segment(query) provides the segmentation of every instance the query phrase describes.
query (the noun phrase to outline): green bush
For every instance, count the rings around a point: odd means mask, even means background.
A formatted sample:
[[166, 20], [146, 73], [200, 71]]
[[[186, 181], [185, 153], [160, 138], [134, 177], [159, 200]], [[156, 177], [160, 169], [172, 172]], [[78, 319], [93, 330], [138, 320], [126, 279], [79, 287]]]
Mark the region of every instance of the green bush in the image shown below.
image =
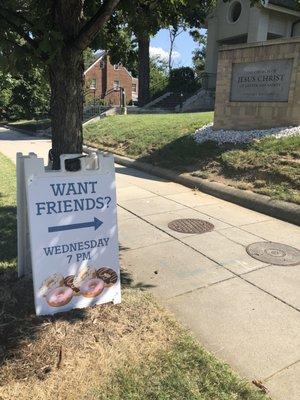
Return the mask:
[[195, 91], [198, 85], [193, 69], [189, 67], [179, 67], [181, 68], [176, 68], [171, 70], [169, 78], [169, 81], [168, 88], [172, 91], [178, 92], [176, 91], [190, 92]]

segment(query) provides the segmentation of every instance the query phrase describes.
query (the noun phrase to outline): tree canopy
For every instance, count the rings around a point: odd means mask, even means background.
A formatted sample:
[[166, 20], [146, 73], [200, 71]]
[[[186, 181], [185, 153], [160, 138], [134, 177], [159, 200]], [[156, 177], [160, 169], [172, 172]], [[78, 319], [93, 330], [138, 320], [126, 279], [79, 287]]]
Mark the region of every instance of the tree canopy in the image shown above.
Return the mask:
[[51, 106], [52, 138], [54, 158], [54, 167], [58, 169], [60, 165], [59, 158], [60, 154], [67, 153], [82, 153], [83, 84], [83, 50], [87, 48], [99, 31], [109, 19], [120, 0], [55, 0], [0, 0], [0, 20], [1, 24], [0, 39], [1, 62], [8, 60], [8, 69], [23, 63], [38, 63], [44, 66], [47, 72], [51, 89]]
[[142, 104], [146, 102], [149, 95], [150, 62], [149, 49], [150, 37], [163, 27], [174, 26], [183, 20], [191, 26], [199, 26], [210, 8], [214, 4], [214, 0], [61, 0], [0, 0], [0, 61], [4, 72], [10, 72], [14, 69], [25, 70], [26, 66], [33, 69], [39, 66], [48, 78], [51, 90], [51, 99], [50, 103], [53, 141], [54, 167], [59, 168], [59, 155], [63, 153], [78, 153], [82, 152], [83, 80], [83, 71], [84, 67], [83, 52], [87, 47], [98, 42], [103, 49], [113, 49], [114, 57], [120, 49], [126, 48], [128, 52], [123, 52], [129, 60], [134, 58], [138, 50], [139, 87]]

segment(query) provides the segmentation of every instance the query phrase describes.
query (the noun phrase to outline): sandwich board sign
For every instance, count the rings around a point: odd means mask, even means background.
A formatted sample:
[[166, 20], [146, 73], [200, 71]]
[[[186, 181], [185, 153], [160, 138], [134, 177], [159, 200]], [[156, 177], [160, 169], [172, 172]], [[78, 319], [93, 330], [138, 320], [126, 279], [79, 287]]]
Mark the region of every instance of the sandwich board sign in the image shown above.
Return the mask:
[[[61, 155], [61, 170], [54, 171], [44, 167], [43, 160], [32, 154], [28, 156], [17, 155], [17, 165], [18, 181], [24, 182], [26, 194], [25, 198], [26, 206], [22, 206], [22, 200], [18, 199], [19, 212], [18, 210], [19, 268], [19, 276], [25, 271], [20, 258], [24, 255], [24, 248], [30, 244], [30, 257], [33, 281], [36, 315], [51, 314], [108, 302], [120, 303], [121, 299], [117, 228], [117, 215], [114, 165], [113, 156], [96, 153], [81, 158], [77, 155]], [[75, 158], [80, 161], [80, 170], [73, 172], [65, 170], [66, 161]], [[18, 195], [22, 196], [22, 183], [18, 184]]]

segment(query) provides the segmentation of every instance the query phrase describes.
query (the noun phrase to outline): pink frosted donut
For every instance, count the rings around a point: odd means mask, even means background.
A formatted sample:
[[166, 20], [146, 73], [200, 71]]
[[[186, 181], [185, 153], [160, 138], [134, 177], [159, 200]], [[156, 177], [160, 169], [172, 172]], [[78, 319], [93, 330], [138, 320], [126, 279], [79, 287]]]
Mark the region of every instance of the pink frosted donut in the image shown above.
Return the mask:
[[105, 286], [104, 281], [98, 278], [92, 278], [92, 279], [84, 281], [80, 287], [80, 292], [84, 297], [91, 298], [98, 296], [103, 290]]
[[65, 305], [69, 303], [71, 300], [73, 296], [73, 292], [71, 288], [70, 287], [62, 286], [63, 287], [58, 287], [51, 290], [47, 293], [46, 298], [47, 303], [52, 307], [60, 307]]

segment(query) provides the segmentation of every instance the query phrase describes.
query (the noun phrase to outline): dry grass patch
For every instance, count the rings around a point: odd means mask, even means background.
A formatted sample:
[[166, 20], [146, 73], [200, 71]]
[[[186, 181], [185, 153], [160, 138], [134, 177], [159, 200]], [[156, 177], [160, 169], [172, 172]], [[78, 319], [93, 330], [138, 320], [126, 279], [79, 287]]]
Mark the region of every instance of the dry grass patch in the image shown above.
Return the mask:
[[[4, 314], [0, 328], [2, 340], [2, 366], [0, 376], [0, 394], [3, 399], [11, 399], [22, 395], [22, 399], [97, 399], [98, 395], [91, 393], [98, 388], [109, 383], [115, 370], [121, 366], [138, 365], [145, 359], [150, 361], [162, 346], [167, 351], [174, 341], [178, 332], [174, 321], [167, 316], [165, 312], [152, 301], [151, 297], [138, 290], [129, 289], [124, 291], [123, 302], [117, 306], [108, 305], [92, 307], [84, 310], [77, 310], [52, 317], [36, 317], [33, 313], [31, 296], [23, 297], [25, 292], [32, 293], [30, 282], [23, 280], [18, 281], [10, 274], [6, 273], [5, 286], [1, 288]], [[16, 304], [18, 304], [18, 313], [16, 313]]]
[[150, 295], [132, 288], [123, 289], [123, 302], [116, 306], [110, 304], [43, 317], [34, 316], [31, 282], [23, 279], [17, 280], [14, 272], [6, 271], [1, 276], [2, 312], [0, 327], [1, 347], [0, 400], [9, 400], [19, 398], [26, 400], [71, 400], [75, 399], [98, 400], [150, 400], [154, 399], [167, 400], [261, 400], [266, 399], [263, 394], [255, 390], [230, 371], [229, 367], [218, 361], [197, 344], [195, 340], [162, 308], [156, 304]]
[[62, 313], [51, 316], [37, 317], [34, 312], [32, 280], [16, 278], [16, 236], [14, 166], [10, 161], [0, 156], [0, 170], [6, 172], [0, 176], [0, 215], [2, 219], [0, 226], [1, 261], [0, 268], [0, 400], [18, 399], [25, 400], [194, 400], [264, 400], [265, 396], [232, 373], [228, 366], [218, 361], [201, 347], [164, 309], [157, 305], [150, 295], [138, 289], [142, 284], [133, 285], [128, 274], [122, 272], [123, 300], [121, 304], [114, 306], [110, 304]]

